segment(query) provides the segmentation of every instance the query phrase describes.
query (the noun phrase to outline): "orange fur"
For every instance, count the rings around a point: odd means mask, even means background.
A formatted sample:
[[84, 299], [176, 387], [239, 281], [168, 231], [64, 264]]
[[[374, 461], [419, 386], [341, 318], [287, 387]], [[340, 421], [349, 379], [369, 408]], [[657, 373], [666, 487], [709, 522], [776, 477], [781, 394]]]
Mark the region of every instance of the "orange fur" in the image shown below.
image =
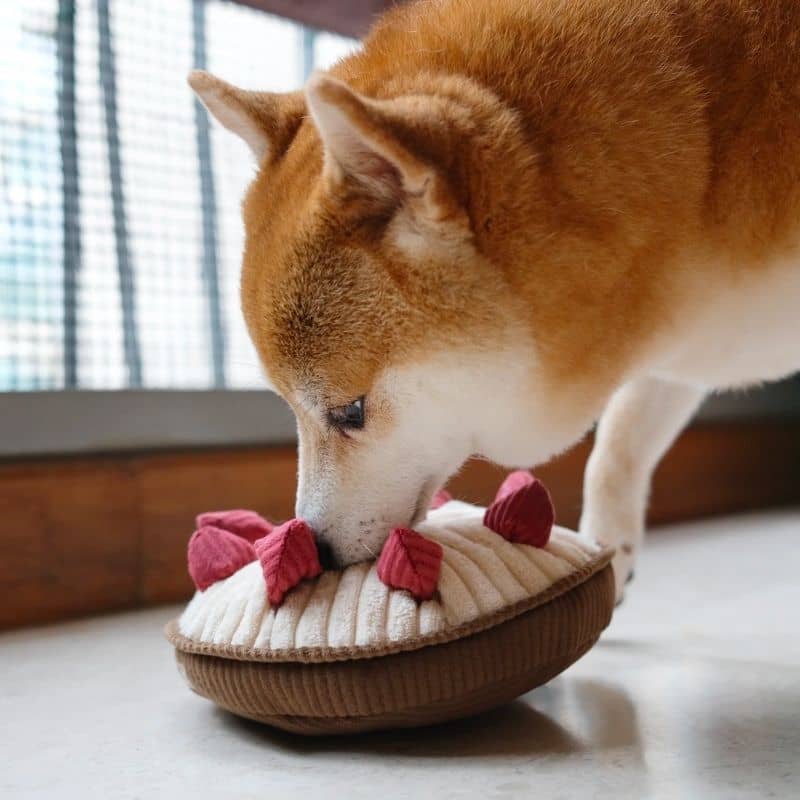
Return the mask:
[[[656, 336], [665, 336], [699, 285], [707, 292], [755, 274], [800, 247], [800, 2], [788, 0], [430, 0], [403, 5], [384, 15], [366, 39], [362, 50], [311, 82], [305, 108], [297, 96], [245, 94], [207, 76], [195, 76], [193, 83], [213, 111], [210, 94], [224, 91], [228, 106], [262, 129], [271, 144], [243, 204], [246, 238], [242, 280], [243, 309], [251, 334], [273, 382], [298, 413], [301, 431], [320, 426], [311, 403], [326, 408], [369, 393], [380, 370], [454, 347], [478, 350], [517, 333], [536, 342], [537, 373], [553, 407], [589, 425], [610, 394], [649, 356]], [[346, 462], [352, 441], [328, 441], [318, 432], [319, 455], [305, 442], [305, 458]], [[376, 408], [373, 425], [391, 425], [391, 409]], [[336, 129], [346, 118], [353, 140], [344, 144]], [[335, 131], [322, 142], [318, 125]]]
[[452, 101], [452, 112], [419, 123], [411, 114], [394, 121], [388, 130], [443, 176], [466, 211], [471, 225], [464, 242], [473, 248], [476, 267], [440, 259], [410, 263], [382, 239], [390, 213], [353, 191], [324, 185], [319, 136], [307, 117], [284, 153], [263, 166], [243, 205], [247, 237], [242, 287], [244, 309], [253, 338], [280, 383], [282, 370], [334, 376], [319, 390], [341, 399], [365, 393], [376, 370], [396, 358], [412, 357], [414, 347], [470, 331], [480, 342], [497, 313], [514, 313], [535, 332], [555, 381], [568, 373], [585, 385], [615, 383], [643, 334], [668, 312], [679, 272], [688, 269], [756, 269], [797, 238], [800, 212], [800, 5], [788, 0], [561, 0], [473, 2], [416, 2], [386, 15], [367, 39], [363, 50], [330, 71], [367, 97], [386, 99], [407, 95]]

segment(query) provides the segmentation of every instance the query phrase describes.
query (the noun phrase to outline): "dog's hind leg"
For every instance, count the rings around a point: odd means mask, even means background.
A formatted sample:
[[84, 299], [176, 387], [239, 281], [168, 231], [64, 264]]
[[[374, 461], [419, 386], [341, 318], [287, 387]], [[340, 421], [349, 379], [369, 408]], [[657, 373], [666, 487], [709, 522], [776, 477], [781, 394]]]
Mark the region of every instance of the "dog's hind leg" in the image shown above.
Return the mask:
[[581, 533], [616, 548], [617, 552], [613, 563], [618, 601], [622, 599], [625, 585], [632, 575], [633, 567], [643, 537], [646, 511], [652, 473], [662, 456], [698, 407], [705, 394], [702, 388], [649, 377], [633, 380], [619, 388], [611, 398], [598, 424], [594, 448], [587, 465], [584, 482], [583, 510], [580, 527]]

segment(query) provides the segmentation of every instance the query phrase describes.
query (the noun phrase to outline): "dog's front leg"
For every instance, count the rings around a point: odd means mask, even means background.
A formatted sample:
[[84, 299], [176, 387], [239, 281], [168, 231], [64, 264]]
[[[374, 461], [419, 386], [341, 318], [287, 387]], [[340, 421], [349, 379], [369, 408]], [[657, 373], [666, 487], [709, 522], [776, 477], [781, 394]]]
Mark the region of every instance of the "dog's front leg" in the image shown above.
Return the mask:
[[618, 549], [613, 563], [618, 601], [622, 599], [625, 585], [631, 575], [637, 553], [642, 541], [651, 476], [659, 460], [698, 407], [705, 393], [701, 388], [650, 377], [634, 379], [618, 389], [612, 397], [598, 424], [594, 448], [586, 468], [583, 507], [580, 528], [581, 533]]

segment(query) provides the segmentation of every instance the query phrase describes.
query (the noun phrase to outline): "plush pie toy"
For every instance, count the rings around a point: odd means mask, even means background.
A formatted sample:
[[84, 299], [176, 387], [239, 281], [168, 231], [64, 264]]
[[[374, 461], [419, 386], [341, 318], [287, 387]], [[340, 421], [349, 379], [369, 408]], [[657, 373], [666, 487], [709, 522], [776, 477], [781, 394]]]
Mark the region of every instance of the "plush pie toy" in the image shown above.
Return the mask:
[[234, 713], [292, 731], [310, 734], [339, 733], [434, 723], [482, 711], [509, 700], [555, 676], [587, 651], [610, 621], [615, 598], [609, 551], [555, 525], [552, 501], [544, 485], [527, 472], [512, 472], [487, 510], [454, 500], [444, 490], [437, 493], [426, 519], [414, 529], [392, 529], [376, 562], [357, 564], [340, 571], [322, 572], [312, 529], [300, 518], [276, 526], [249, 510], [201, 513], [188, 547], [188, 569], [198, 591], [181, 616], [166, 627], [180, 667], [192, 689]]

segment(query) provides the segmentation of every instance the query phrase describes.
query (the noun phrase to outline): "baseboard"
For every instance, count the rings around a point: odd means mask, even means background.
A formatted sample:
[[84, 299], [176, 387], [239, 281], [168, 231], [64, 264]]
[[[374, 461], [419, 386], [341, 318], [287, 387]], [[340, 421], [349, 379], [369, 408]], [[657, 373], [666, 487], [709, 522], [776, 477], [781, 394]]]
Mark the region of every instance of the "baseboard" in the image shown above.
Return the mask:
[[[4, 600], [0, 613], [0, 628], [48, 622], [75, 616], [184, 600], [192, 590], [186, 571], [186, 546], [197, 510], [249, 506], [276, 520], [292, 516], [296, 471], [295, 448], [273, 448], [245, 448], [47, 458], [0, 462], [0, 547], [0, 592]], [[651, 524], [800, 502], [800, 421], [702, 424], [686, 430], [668, 454], [656, 473], [650, 511]], [[559, 522], [574, 527], [580, 514], [582, 470], [591, 446], [589, 438], [537, 472], [554, 495]], [[484, 503], [490, 500], [505, 471], [485, 462], [471, 461], [451, 483], [452, 492], [463, 499]]]

